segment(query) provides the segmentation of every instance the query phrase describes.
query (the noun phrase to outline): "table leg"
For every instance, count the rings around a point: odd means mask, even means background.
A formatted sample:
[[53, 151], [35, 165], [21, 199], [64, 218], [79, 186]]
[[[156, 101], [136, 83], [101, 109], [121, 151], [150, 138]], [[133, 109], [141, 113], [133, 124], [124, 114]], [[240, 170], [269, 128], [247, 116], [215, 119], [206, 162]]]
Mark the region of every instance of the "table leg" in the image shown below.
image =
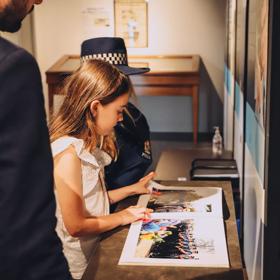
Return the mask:
[[48, 87], [48, 99], [49, 105], [48, 103], [49, 113], [49, 117], [51, 117], [53, 112], [53, 107], [54, 103], [53, 105], [54, 100], [53, 96], [54, 94], [54, 86], [53, 86], [49, 84]]
[[198, 112], [199, 108], [198, 95], [198, 86], [193, 86], [192, 102], [193, 118], [193, 140], [194, 144], [197, 144], [198, 140]]

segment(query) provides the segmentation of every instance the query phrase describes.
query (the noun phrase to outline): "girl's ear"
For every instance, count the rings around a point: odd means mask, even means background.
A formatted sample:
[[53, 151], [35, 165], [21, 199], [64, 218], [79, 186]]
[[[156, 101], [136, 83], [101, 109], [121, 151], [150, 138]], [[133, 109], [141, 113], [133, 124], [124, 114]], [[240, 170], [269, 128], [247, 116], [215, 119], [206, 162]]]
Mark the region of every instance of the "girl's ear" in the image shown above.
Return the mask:
[[95, 100], [91, 102], [90, 106], [90, 110], [93, 116], [96, 117], [97, 113], [97, 110], [100, 103], [98, 100]]

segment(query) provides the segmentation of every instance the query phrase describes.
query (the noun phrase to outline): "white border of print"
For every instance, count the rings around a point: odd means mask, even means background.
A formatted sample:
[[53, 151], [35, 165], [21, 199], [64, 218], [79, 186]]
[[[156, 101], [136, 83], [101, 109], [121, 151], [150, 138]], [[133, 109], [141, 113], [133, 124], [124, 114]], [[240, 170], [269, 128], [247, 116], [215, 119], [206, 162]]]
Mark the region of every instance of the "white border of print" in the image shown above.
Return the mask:
[[142, 257], [135, 257], [135, 255], [142, 223], [141, 221], [132, 224], [129, 231], [118, 265], [140, 265], [163, 266], [175, 266], [198, 267], [223, 267], [228, 268], [229, 266], [228, 255], [223, 222], [223, 218], [216, 218], [208, 216], [203, 218], [195, 216], [189, 213], [176, 213], [176, 217], [172, 216], [170, 212], [168, 215], [164, 214], [160, 214], [162, 219], [175, 219], [177, 220], [194, 219], [195, 229], [195, 236], [201, 238], [205, 238], [213, 240], [215, 245], [215, 254], [199, 253], [199, 260], [171, 259], [148, 258]]

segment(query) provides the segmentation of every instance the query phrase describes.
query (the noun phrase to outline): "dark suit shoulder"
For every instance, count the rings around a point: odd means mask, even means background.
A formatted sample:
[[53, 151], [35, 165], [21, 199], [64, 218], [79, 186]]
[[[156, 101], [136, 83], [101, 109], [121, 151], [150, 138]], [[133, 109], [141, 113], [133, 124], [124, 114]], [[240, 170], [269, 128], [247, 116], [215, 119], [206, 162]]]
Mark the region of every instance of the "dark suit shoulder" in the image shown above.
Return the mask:
[[18, 50], [20, 48], [17, 46], [5, 39], [0, 37], [0, 61], [1, 61], [6, 58], [5, 57], [13, 52]]
[[10, 43], [6, 41], [1, 40], [0, 46], [2, 46], [6, 55], [4, 58], [2, 52], [1, 55], [2, 59], [0, 59], [0, 84], [1, 94], [0, 103], [5, 101], [5, 99], [12, 100], [12, 98], [16, 98], [19, 102], [23, 98], [28, 105], [38, 109], [42, 108], [41, 106], [37, 107], [38, 105], [37, 101], [42, 104], [44, 103], [43, 99], [41, 77], [40, 71], [37, 63], [33, 56], [25, 50]]
[[12, 43], [5, 39], [0, 37], [0, 71], [1, 71], [3, 67], [4, 69], [15, 62], [22, 63], [30, 63], [37, 68], [36, 71], [40, 71], [38, 69], [37, 63], [34, 57], [28, 52], [24, 49]]

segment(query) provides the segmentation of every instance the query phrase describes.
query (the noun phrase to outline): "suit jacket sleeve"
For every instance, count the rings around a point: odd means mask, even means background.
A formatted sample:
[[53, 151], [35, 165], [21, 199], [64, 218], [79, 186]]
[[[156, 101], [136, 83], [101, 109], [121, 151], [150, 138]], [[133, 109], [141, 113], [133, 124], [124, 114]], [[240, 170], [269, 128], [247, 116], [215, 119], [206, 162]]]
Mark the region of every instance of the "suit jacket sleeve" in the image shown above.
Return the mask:
[[55, 201], [53, 191], [53, 170], [48, 131], [46, 121], [40, 73], [37, 64], [32, 56], [22, 49], [18, 48], [0, 62], [0, 230], [0, 274], [3, 279], [70, 279], [66, 261], [62, 253], [61, 244], [55, 232], [56, 219], [55, 214]]

